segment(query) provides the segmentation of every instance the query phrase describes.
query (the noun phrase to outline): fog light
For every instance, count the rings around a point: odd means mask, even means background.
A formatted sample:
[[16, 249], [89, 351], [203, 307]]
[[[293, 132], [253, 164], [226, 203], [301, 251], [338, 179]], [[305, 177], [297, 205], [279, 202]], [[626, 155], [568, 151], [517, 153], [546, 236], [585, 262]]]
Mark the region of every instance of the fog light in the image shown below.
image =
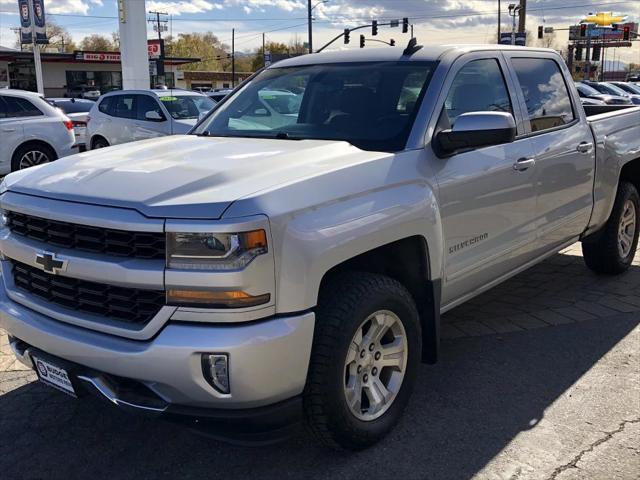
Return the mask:
[[225, 394], [230, 393], [230, 388], [228, 362], [228, 354], [202, 354], [202, 364], [204, 376], [211, 385], [219, 392]]

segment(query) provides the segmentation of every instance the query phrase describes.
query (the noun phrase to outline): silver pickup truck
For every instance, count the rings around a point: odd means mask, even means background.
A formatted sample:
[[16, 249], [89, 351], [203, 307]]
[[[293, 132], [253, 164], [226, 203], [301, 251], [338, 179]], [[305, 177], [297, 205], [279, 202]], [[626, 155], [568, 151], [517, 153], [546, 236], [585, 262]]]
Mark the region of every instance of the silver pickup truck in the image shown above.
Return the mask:
[[381, 439], [401, 417], [422, 362], [433, 363], [438, 359], [440, 315], [579, 240], [588, 266], [602, 275], [621, 273], [630, 265], [638, 242], [640, 203], [640, 108], [628, 108], [587, 116], [562, 58], [551, 50], [489, 46], [412, 46], [315, 54], [280, 62], [259, 73], [219, 104], [190, 134], [143, 141], [80, 154], [9, 175], [2, 184], [0, 326], [7, 331], [16, 357], [36, 370], [42, 381], [75, 397], [91, 392], [121, 408], [200, 425], [247, 442], [286, 430], [291, 423], [304, 418], [320, 441], [335, 448], [362, 449]]

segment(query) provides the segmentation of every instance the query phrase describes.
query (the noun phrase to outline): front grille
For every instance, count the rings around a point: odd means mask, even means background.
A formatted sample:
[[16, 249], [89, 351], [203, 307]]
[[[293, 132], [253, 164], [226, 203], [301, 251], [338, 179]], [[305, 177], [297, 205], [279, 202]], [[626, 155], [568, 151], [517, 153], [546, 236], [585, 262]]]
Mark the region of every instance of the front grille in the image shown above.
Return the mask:
[[132, 232], [63, 222], [41, 218], [12, 211], [8, 211], [7, 216], [7, 225], [12, 233], [33, 239], [54, 246], [121, 257], [125, 257], [145, 259], [165, 259], [165, 234], [160, 232]]
[[14, 282], [17, 288], [71, 310], [89, 313], [110, 319], [137, 325], [145, 325], [153, 318], [165, 303], [165, 293], [161, 291], [134, 289], [90, 282], [72, 278], [49, 274], [41, 270], [12, 260], [12, 269]]

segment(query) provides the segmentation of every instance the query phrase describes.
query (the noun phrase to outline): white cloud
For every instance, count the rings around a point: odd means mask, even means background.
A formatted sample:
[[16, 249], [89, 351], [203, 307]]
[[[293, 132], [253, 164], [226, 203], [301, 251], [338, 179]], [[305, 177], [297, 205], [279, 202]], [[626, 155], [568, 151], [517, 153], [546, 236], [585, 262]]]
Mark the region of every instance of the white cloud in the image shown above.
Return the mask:
[[178, 1], [147, 1], [146, 6], [147, 10], [159, 10], [167, 13], [171, 15], [175, 15], [199, 13], [215, 10], [220, 10], [225, 7], [221, 4], [212, 2], [205, 0], [180, 0]]
[[[46, 12], [51, 13], [60, 13], [87, 14], [90, 7], [89, 2], [82, 0], [47, 0], [45, 3]], [[5, 11], [10, 11], [14, 8], [17, 15], [18, 11], [18, 2], [15, 0], [0, 0], [0, 6]], [[98, 5], [102, 5], [102, 0], [90, 0], [90, 3]]]

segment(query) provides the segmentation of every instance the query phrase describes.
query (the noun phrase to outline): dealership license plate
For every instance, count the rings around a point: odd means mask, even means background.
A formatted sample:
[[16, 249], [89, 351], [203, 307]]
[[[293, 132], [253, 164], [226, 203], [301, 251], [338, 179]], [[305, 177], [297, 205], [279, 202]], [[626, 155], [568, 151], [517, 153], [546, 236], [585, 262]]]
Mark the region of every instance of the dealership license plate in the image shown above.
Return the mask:
[[51, 363], [34, 356], [33, 359], [37, 374], [40, 380], [40, 381], [65, 393], [75, 397], [76, 394], [68, 374], [66, 370]]

